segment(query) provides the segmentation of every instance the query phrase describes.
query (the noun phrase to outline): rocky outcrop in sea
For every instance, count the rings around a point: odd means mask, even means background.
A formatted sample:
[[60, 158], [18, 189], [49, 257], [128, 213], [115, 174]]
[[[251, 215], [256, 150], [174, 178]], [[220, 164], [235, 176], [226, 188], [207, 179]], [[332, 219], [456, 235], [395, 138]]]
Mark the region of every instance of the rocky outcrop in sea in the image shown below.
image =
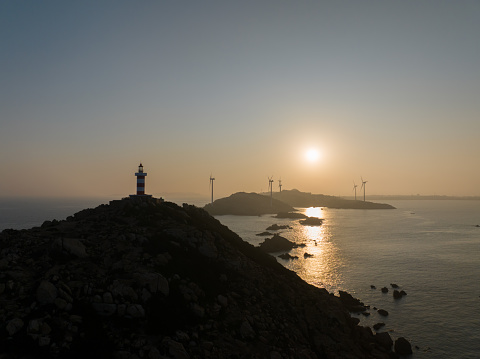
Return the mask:
[[276, 259], [247, 243], [203, 210], [186, 204], [182, 207], [150, 198], [129, 198], [79, 212], [65, 220], [44, 222], [42, 226], [26, 230], [5, 230], [0, 235], [0, 352], [4, 358], [167, 358], [390, 358], [392, 349], [384, 345], [386, 338], [377, 338], [369, 329], [358, 326], [358, 320], [352, 318], [340, 298], [306, 283], [295, 274], [277, 263]]

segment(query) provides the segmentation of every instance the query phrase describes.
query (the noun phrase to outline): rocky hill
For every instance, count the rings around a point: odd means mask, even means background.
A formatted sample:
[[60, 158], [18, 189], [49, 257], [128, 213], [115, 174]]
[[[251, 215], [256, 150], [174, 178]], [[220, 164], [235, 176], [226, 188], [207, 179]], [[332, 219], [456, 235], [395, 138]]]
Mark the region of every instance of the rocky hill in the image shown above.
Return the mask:
[[287, 212], [295, 210], [291, 206], [276, 199], [271, 200], [269, 196], [265, 196], [255, 193], [238, 192], [228, 197], [218, 199], [212, 203], [205, 206], [204, 209], [212, 215], [250, 215], [255, 216], [265, 214], [273, 214], [281, 212]]
[[277, 192], [273, 194], [273, 198], [281, 201], [293, 207], [324, 207], [342, 209], [394, 209], [396, 208], [388, 204], [371, 202], [360, 200], [349, 200], [339, 197], [320, 194], [312, 194], [308, 192], [304, 192], [294, 189], [292, 190], [283, 190], [281, 193]]
[[341, 299], [304, 282], [294, 273], [284, 268], [271, 256], [248, 244], [202, 209], [187, 205], [180, 206], [150, 198], [140, 199], [129, 198], [79, 212], [63, 221], [49, 221], [29, 230], [5, 230], [0, 235], [0, 357], [8, 358], [216, 358], [391, 358], [391, 346], [369, 329], [358, 326], [358, 320], [352, 319]]

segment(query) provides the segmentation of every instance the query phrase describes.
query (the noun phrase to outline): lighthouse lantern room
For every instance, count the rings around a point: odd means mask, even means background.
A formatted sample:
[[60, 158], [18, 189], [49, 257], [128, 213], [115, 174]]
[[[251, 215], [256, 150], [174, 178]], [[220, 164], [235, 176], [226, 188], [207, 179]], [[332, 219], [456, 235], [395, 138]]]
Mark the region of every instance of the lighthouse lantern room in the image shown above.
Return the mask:
[[134, 174], [137, 178], [137, 189], [136, 194], [137, 196], [141, 196], [145, 195], [145, 178], [147, 175], [147, 173], [143, 172], [143, 166], [141, 162], [138, 168], [138, 172]]

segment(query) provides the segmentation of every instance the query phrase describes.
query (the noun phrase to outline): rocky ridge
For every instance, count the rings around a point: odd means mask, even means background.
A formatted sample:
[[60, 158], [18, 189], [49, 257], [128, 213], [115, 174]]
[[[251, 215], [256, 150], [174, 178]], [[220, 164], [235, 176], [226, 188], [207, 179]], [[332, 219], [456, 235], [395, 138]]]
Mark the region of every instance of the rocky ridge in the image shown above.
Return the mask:
[[347, 308], [338, 297], [304, 282], [294, 273], [281, 266], [274, 258], [245, 242], [202, 209], [185, 204], [181, 207], [154, 199], [129, 198], [79, 212], [63, 221], [49, 221], [29, 230], [5, 230], [0, 235], [0, 352], [3, 358], [82, 358], [89, 356], [108, 358], [386, 358], [394, 356], [385, 339], [358, 325], [358, 320], [350, 317]]

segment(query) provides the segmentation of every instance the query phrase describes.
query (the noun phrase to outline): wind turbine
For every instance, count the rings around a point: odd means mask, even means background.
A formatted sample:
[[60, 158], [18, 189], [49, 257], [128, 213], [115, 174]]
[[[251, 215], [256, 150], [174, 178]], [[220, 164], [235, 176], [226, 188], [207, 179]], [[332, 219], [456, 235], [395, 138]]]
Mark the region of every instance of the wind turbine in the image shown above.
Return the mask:
[[364, 181], [362, 177], [361, 178], [362, 184], [361, 188], [363, 188], [364, 192], [364, 203], [365, 201], [365, 186], [366, 188], [365, 184], [369, 181]]
[[210, 180], [211, 194], [211, 203], [213, 203], [213, 196], [214, 186], [214, 182], [212, 182], [216, 179], [212, 177], [212, 173], [210, 176]]
[[272, 207], [273, 195], [273, 185], [274, 179], [273, 181], [273, 176], [269, 177], [268, 178], [269, 183], [268, 187], [270, 192], [271, 198], [271, 205]]
[[356, 188], [359, 186], [354, 183], [356, 182], [353, 182], [354, 186], [353, 185], [353, 189], [355, 192], [355, 200], [357, 200], [356, 195], [357, 195], [356, 192]]
[[282, 183], [281, 179], [278, 180], [279, 184], [279, 191], [281, 194], [282, 188]]

